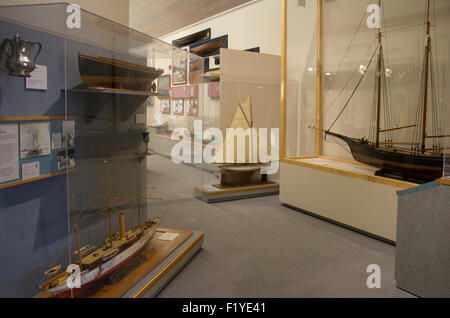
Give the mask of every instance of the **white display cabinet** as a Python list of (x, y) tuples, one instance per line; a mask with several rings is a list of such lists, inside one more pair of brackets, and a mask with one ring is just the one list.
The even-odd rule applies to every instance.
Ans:
[[(441, 45), (448, 42), (448, 1), (432, 0), (428, 11), (426, 0), (382, 1), (379, 11), (369, 10), (368, 4), (357, 0), (319, 1), (306, 2), (306, 7), (298, 7), (289, 1), (283, 1), (284, 20), (283, 71), (282, 111), (281, 172), (280, 199), (284, 204), (390, 242), (395, 242), (397, 219), (397, 191), (441, 178), (444, 158), (446, 97), (445, 79), (448, 75), (448, 45)], [(298, 21), (309, 23), (311, 32), (298, 34)], [(373, 25), (373, 15), (380, 12), (380, 26)], [(430, 21), (430, 36), (427, 38), (427, 21)], [(429, 37), (431, 50), (425, 51)]]

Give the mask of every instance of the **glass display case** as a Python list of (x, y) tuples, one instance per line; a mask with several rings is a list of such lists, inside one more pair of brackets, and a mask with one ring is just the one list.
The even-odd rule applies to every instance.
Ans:
[[(283, 54), (281, 150), (281, 179), (280, 198), (283, 203), (328, 219), (391, 242), (396, 239), (396, 225), (397, 191), (442, 178), (446, 137), (445, 127), (449, 123), (444, 118), (448, 106), (445, 86), (448, 75), (449, 3), (441, 0), (383, 1), (373, 3), (355, 0), (328, 1), (307, 1), (305, 7), (283, 0)], [(300, 21), (307, 32), (297, 32)]]
[[(320, 45), (308, 40), (309, 50), (297, 46), (305, 39), (295, 33), (287, 33), (286, 158), (294, 158), (300, 156), (320, 156), (356, 162), (360, 171), (362, 165), (367, 166), (366, 174), (417, 183), (432, 181), (441, 177), (444, 156), (446, 99), (445, 79), (448, 75), (448, 35), (448, 2), (439, 0), (424, 0), (404, 1), (404, 6), (399, 2), (381, 1), (377, 4), (356, 1), (335, 1), (321, 3)], [(287, 30), (296, 28), (293, 17), (299, 9), (293, 3), (287, 14)], [(300, 49), (304, 56), (300, 59), (294, 59)], [(324, 163), (322, 158), (316, 163)]]
[(220, 71), (215, 74), (208, 74), (204, 77), (209, 81), (203, 84), (205, 106), (203, 114), (203, 157), (202, 172), (199, 176), (196, 188), (197, 198), (207, 202), (213, 202), (267, 195), (278, 193), (279, 147), (278, 143), (279, 137), (280, 63), (280, 57), (274, 55), (226, 49), (220, 49)]
[[(188, 64), (196, 62), (200, 58), (161, 41), (71, 5), (53, 4), (0, 7), (1, 60), (0, 85), (1, 89), (0, 108), (0, 275), (2, 282), (0, 297), (145, 297), (155, 295), (176, 273), (173, 265), (184, 258), (193, 256), (203, 243), (202, 208), (188, 216), (184, 213), (195, 194), (180, 189), (183, 183), (194, 183), (195, 171), (183, 170), (168, 158), (151, 154), (154, 129), (160, 134), (167, 134), (162, 122), (168, 121), (168, 130), (173, 124), (159, 110), (165, 107), (160, 102), (167, 99), (172, 81), (182, 82), (189, 74)], [(196, 108), (201, 108), (203, 96), (191, 94), (187, 103), (188, 115), (196, 116)], [(190, 120), (175, 123), (180, 128), (189, 129)], [(196, 78), (196, 85), (201, 84), (203, 78)]]

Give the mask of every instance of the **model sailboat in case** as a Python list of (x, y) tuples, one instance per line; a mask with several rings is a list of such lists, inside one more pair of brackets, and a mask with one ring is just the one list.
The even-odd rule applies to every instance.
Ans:
[[(262, 171), (262, 167), (267, 164), (262, 162), (259, 151), (260, 139), (259, 131), (254, 124), (253, 113), (253, 108), (250, 95), (248, 97), (241, 99), (230, 127), (237, 132), (239, 129), (243, 132), (250, 131), (250, 135), (245, 137), (245, 142), (241, 143), (234, 141), (233, 143), (226, 135), (224, 142), (219, 148), (214, 157), (212, 162), (216, 164), (220, 164), (220, 184), (214, 186), (221, 189), (266, 184), (273, 183), (268, 180), (267, 174)], [(272, 150), (268, 146), (267, 155), (271, 154)], [(234, 135), (230, 137), (234, 138)]]
[[(422, 84), (416, 118), (416, 123), (399, 127), (390, 126), (390, 117), (389, 99), (385, 97), (386, 79), (382, 38), (383, 34), (381, 28), (378, 29), (377, 40), (378, 45), (372, 56), (369, 66), (377, 54), (376, 80), (372, 115), (371, 130), (368, 138), (357, 139), (333, 132), (331, 130), (348, 105), (365, 76), (366, 72), (362, 72), (361, 78), (350, 97), (329, 129), (324, 131), (325, 135), (339, 138), (347, 143), (355, 160), (382, 169), (376, 174), (397, 177), (409, 180), (425, 181), (434, 180), (443, 176), (443, 153), (442, 138), (449, 137), (442, 134), (440, 124), (440, 116), (435, 94), (433, 77), (434, 73), (432, 59), (431, 25), (430, 18), (430, 4), (431, 0), (427, 0), (426, 9), (426, 42), (422, 74)], [(397, 142), (393, 140), (393, 132), (410, 128), (412, 141), (407, 142)], [(381, 119), (383, 115), (386, 128), (381, 129)]]

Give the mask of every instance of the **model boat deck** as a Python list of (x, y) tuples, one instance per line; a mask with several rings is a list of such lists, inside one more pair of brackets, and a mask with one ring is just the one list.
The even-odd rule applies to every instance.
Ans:
[[(111, 242), (110, 246), (105, 245), (101, 248), (97, 250), (83, 258), (82, 257), (82, 262), (83, 268), (90, 267), (94, 264), (98, 262), (103, 260), (103, 258), (113, 251), (116, 250), (120, 250), (124, 245), (128, 243), (132, 243), (138, 236), (138, 235), (143, 233), (143, 229), (131, 229), (125, 233), (125, 237), (116, 239)], [(116, 233), (115, 236), (119, 236), (119, 233)]]

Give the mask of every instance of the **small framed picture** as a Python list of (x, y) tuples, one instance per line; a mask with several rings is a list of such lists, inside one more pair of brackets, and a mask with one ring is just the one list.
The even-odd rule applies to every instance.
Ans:
[(20, 125), (20, 158), (22, 159), (34, 157), (39, 156), (46, 156), (51, 154), (50, 137), (50, 122), (37, 122), (35, 123), (25, 123)]
[(168, 75), (164, 75), (159, 77), (158, 80), (158, 95), (164, 97), (169, 97), (170, 90), (171, 84), (171, 77), (168, 73)]
[(174, 99), (172, 100), (173, 106), (173, 113), (176, 114), (180, 115), (184, 114), (184, 100), (182, 99)]
[(188, 98), (190, 99), (186, 99), (186, 114), (192, 116), (196, 116), (198, 113), (198, 98)]
[(172, 62), (172, 84), (175, 85), (187, 84), (187, 74), (188, 70), (187, 65), (187, 59), (185, 58), (177, 57), (173, 57)]
[(171, 101), (168, 97), (167, 99), (160, 99), (160, 112), (164, 114), (170, 114), (171, 112)]

